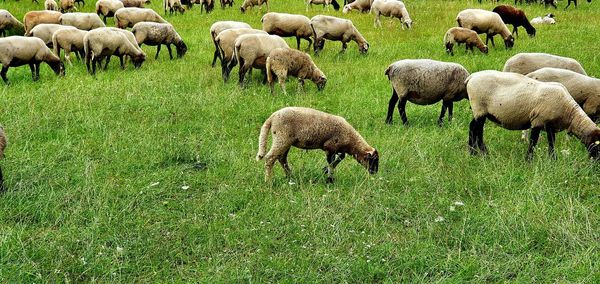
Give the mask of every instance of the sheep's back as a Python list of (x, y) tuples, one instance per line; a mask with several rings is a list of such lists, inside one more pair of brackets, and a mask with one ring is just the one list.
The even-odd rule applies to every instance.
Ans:
[(570, 70), (587, 76), (587, 74), (579, 62), (571, 58), (542, 53), (520, 53), (508, 59), (505, 64), (503, 70), (505, 72), (512, 72), (525, 75), (541, 68), (548, 67), (560, 68)]

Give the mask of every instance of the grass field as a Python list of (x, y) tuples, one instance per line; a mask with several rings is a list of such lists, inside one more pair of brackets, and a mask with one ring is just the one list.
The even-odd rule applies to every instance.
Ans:
[[(230, 19), (245, 21), (259, 29), (261, 13), (256, 9), (241, 15), (237, 7), (202, 15), (198, 6), (182, 15), (168, 16), (190, 48), (184, 59), (170, 61), (165, 49), (157, 61), (153, 59), (155, 48), (143, 46), (149, 57), (140, 70), (121, 70), (113, 59), (108, 71), (89, 77), (80, 61), (68, 68), (65, 78), (57, 78), (48, 66), (42, 67), (40, 81), (32, 82), (28, 66), (9, 69), (10, 86), (0, 85), (0, 120), (10, 141), (2, 165), (8, 190), (0, 195), (0, 282), (254, 282), (500, 282), (600, 282), (600, 168), (589, 161), (582, 143), (563, 132), (557, 135), (558, 161), (548, 159), (546, 138), (542, 138), (532, 163), (525, 162), (526, 146), (519, 131), (507, 131), (488, 122), (485, 135), (490, 152), (487, 157), (470, 157), (467, 148), (467, 133), (471, 115), (467, 100), (455, 104), (455, 121), (440, 128), (435, 124), (441, 106), (406, 106), (410, 127), (402, 126), (396, 111), (393, 126), (384, 124), (391, 89), (383, 70), (394, 61), (407, 58), (429, 58), (463, 64), (470, 72), (501, 68), (506, 59), (519, 52), (549, 52), (578, 59), (592, 76), (600, 76), (599, 44), (600, 3), (581, 1), (579, 8), (567, 11), (523, 6), (530, 18), (552, 12), (557, 16), (557, 25), (539, 27), (536, 38), (528, 38), (523, 30), (513, 50), (505, 50), (499, 38), (487, 57), (477, 52), (467, 55), (461, 47), (453, 58), (445, 54), (441, 38), (460, 10), (469, 7), (494, 8), (489, 1), (414, 0), (405, 2), (415, 24), (411, 31), (401, 30), (398, 21), (383, 20), (383, 29), (374, 29), (372, 14), (347, 14), (370, 43), (369, 54), (361, 57), (354, 42), (345, 54), (337, 54), (342, 44), (329, 42), (315, 61), (328, 77), (329, 83), (322, 93), (309, 81), (304, 92), (297, 91), (295, 78), (288, 82), (288, 95), (271, 96), (267, 87), (260, 84), (260, 72), (255, 72), (251, 84), (243, 91), (237, 85), (237, 67), (227, 85), (222, 82), (219, 68), (210, 68), (213, 49), (208, 30), (213, 21)], [(254, 160), (260, 126), (271, 113), (285, 106), (307, 106), (343, 116), (381, 153), (379, 173), (372, 177), (350, 157), (338, 166), (336, 184), (326, 184), (321, 169), (326, 164), (323, 152), (292, 149), (289, 159), (296, 184), (289, 185), (280, 166), (275, 166), (273, 186), (263, 182), (263, 163)], [(322, 13), (342, 16), (341, 12), (315, 7), (307, 12), (301, 0), (273, 0), (270, 10), (311, 15)], [(42, 9), (43, 4), (9, 0), (0, 4), (21, 20), (27, 10)], [(160, 0), (149, 5), (163, 15)], [(92, 0), (82, 10), (94, 10)]]

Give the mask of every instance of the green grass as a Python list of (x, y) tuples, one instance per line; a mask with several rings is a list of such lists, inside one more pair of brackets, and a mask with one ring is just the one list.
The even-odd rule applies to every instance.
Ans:
[[(213, 49), (208, 30), (213, 21), (229, 19), (242, 20), (259, 29), (261, 13), (255, 9), (241, 15), (237, 7), (202, 15), (198, 6), (182, 15), (168, 16), (190, 48), (184, 59), (170, 61), (164, 48), (159, 60), (153, 59), (155, 48), (143, 46), (149, 57), (140, 70), (120, 70), (117, 59), (112, 61), (108, 71), (89, 76), (80, 62), (69, 68), (64, 78), (56, 78), (48, 66), (42, 67), (40, 81), (32, 82), (28, 66), (9, 69), (10, 86), (0, 85), (0, 118), (10, 141), (2, 165), (8, 190), (0, 195), (0, 282), (257, 282), (505, 282), (600, 282), (600, 216), (599, 167), (590, 162), (580, 141), (563, 133), (557, 134), (558, 161), (552, 161), (546, 156), (547, 144), (543, 137), (532, 163), (525, 162), (526, 145), (520, 138), (520, 131), (507, 131), (488, 122), (485, 135), (490, 153), (487, 157), (471, 157), (467, 149), (467, 131), (471, 115), (467, 100), (455, 104), (455, 121), (440, 128), (435, 125), (441, 105), (423, 106), (407, 105), (410, 127), (402, 126), (396, 111), (393, 126), (384, 123), (391, 88), (383, 72), (390, 63), (403, 58), (429, 58), (463, 64), (470, 72), (488, 69), (501, 69), (506, 59), (519, 52), (549, 52), (579, 59), (591, 76), (600, 76), (598, 39), (599, 3), (581, 1), (578, 10), (544, 10), (542, 6), (523, 6), (530, 18), (550, 12), (557, 14), (557, 25), (539, 27), (537, 38), (528, 38), (523, 30), (513, 50), (505, 50), (499, 38), (489, 55), (465, 54), (461, 47), (453, 58), (445, 54), (441, 39), (459, 11), (468, 7), (494, 8), (490, 2), (415, 0), (406, 2), (415, 24), (411, 31), (401, 30), (398, 22), (383, 21), (383, 29), (374, 29), (372, 14), (348, 14), (372, 46), (367, 56), (361, 56), (353, 42), (345, 54), (337, 54), (342, 44), (329, 42), (315, 61), (330, 79), (323, 93), (308, 81), (304, 92), (297, 91), (295, 79), (288, 81), (288, 95), (271, 96), (256, 71), (250, 85), (244, 91), (237, 87), (237, 67), (229, 83), (223, 84), (219, 69), (209, 67)], [(291, 150), (289, 159), (296, 183), (289, 186), (281, 168), (276, 165), (273, 186), (263, 183), (263, 163), (254, 160), (260, 126), (271, 113), (285, 106), (307, 106), (343, 116), (381, 153), (380, 172), (372, 177), (350, 157), (339, 165), (336, 183), (328, 186), (321, 171), (326, 159), (321, 151)], [(318, 6), (307, 12), (301, 0), (274, 0), (270, 10), (314, 15), (324, 13), (342, 16), (341, 12), (325, 12)], [(9, 0), (1, 4), (20, 20), (26, 11), (41, 8), (42, 4)], [(150, 6), (163, 14), (158, 0)], [(89, 0), (84, 12), (93, 10), (93, 2)]]

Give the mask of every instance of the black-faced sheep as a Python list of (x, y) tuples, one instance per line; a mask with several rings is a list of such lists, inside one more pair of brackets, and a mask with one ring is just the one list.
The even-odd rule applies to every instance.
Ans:
[[(0, 9), (0, 37), (2, 37), (6, 36), (6, 30), (17, 30), (21, 33), (24, 29), (24, 25), (15, 18), (10, 12), (6, 10)], [(21, 35), (23, 34), (22, 32)]]
[(99, 28), (88, 32), (84, 38), (84, 47), (86, 59), (86, 66), (89, 73), (93, 75), (96, 71), (96, 65), (101, 63), (104, 58), (108, 59), (103, 69), (107, 68), (111, 55), (119, 56), (121, 66), (124, 70), (125, 67), (123, 59), (124, 56), (129, 56), (135, 68), (140, 68), (146, 57), (145, 53), (136, 44), (131, 42), (131, 37), (134, 37), (133, 34), (129, 37), (124, 33), (131, 33), (131, 32), (124, 30), (118, 30), (114, 28)]
[(262, 5), (265, 4), (266, 6), (266, 10), (269, 11), (269, 5), (268, 0), (244, 0), (240, 8), (241, 12), (244, 13), (249, 7), (258, 6), (259, 6), (262, 11)]
[(212, 63), (212, 67), (215, 67), (215, 64), (218, 57), (222, 64), (223, 63), (221, 54), (220, 54), (218, 46), (215, 39), (219, 33), (227, 29), (244, 28), (252, 29), (248, 23), (233, 21), (218, 21), (211, 25), (210, 32), (213, 43), (215, 47), (215, 50)]
[(167, 21), (165, 20), (157, 13), (154, 10), (146, 8), (121, 8), (115, 12), (114, 18), (118, 28), (124, 29), (130, 27), (140, 22), (148, 22), (167, 23)]
[(444, 43), (447, 53), (454, 55), (453, 50), (453, 45), (458, 44), (465, 43), (467, 52), (469, 50), (473, 51), (473, 47), (477, 47), (482, 53), (487, 54), (488, 52), (488, 48), (479, 37), (477, 33), (469, 29), (458, 27), (454, 27), (449, 29), (446, 33), (444, 37)]
[(277, 78), (284, 94), (286, 94), (285, 82), (288, 76), (293, 76), (297, 77), (301, 86), (304, 87), (304, 80), (308, 79), (314, 82), (319, 90), (323, 90), (326, 84), (327, 79), (323, 72), (317, 67), (309, 55), (303, 52), (297, 50), (286, 48), (276, 48), (270, 52), (266, 62), (266, 70), (267, 78), (272, 94), (274, 94), (274, 80)]
[(52, 53), (52, 52), (41, 39), (33, 37), (13, 36), (5, 38), (0, 38), (0, 63), (3, 65), (0, 74), (4, 82), (8, 85), (8, 79), (6, 75), (9, 67), (16, 67), (28, 64), (31, 70), (33, 80), (36, 81), (39, 79), (39, 70), (41, 62), (47, 63), (57, 75), (64, 76), (64, 66), (60, 60), (61, 59)]
[(184, 14), (185, 10), (180, 0), (163, 0), (163, 6), (165, 14), (166, 16), (167, 14), (167, 9), (172, 16), (173, 12), (180, 12), (180, 14)]
[(255, 68), (263, 70), (265, 74), (263, 81), (266, 84), (266, 60), (272, 50), (279, 48), (289, 48), (286, 42), (280, 36), (257, 34), (244, 34), (246, 35), (241, 35), (236, 39), (234, 51), (236, 59), (240, 66), (239, 73), (239, 83), (240, 87), (244, 87), (244, 81), (246, 73), (252, 68)]
[(505, 64), (503, 70), (505, 72), (513, 72), (525, 75), (544, 67), (550, 67), (566, 69), (585, 75), (587, 74), (579, 62), (574, 59), (545, 53), (520, 53), (508, 59)]
[(71, 12), (75, 10), (76, 10), (75, 5), (75, 1), (73, 0), (60, 0), (60, 11), (63, 13)]
[(228, 4), (230, 8), (231, 7), (232, 7), (234, 3), (234, 1), (232, 0), (220, 0), (220, 2), (222, 9), (226, 9), (225, 8)]
[(59, 20), (62, 15), (62, 12), (52, 11), (47, 11), (44, 10), (40, 11), (31, 11), (27, 12), (24, 16), (23, 23), (25, 27), (25, 34), (29, 33), (36, 25), (41, 24), (59, 24)]
[(530, 142), (527, 153), (527, 160), (531, 159), (541, 130), (546, 131), (549, 145), (549, 155), (555, 159), (554, 145), (556, 133), (566, 129), (580, 139), (587, 149), (590, 156), (596, 159), (600, 158), (600, 129), (585, 113), (562, 84), (541, 82), (516, 73), (488, 70), (472, 74), (467, 80), (467, 90), (473, 115), (473, 119), (470, 124), (469, 139), (469, 146), (472, 154), (476, 154), (478, 150), (484, 153), (488, 152), (483, 140), (483, 128), (487, 118), (508, 130), (523, 130), (531, 128)]
[(354, 1), (348, 1), (349, 4), (344, 4), (343, 11), (344, 15), (352, 10), (357, 10), (362, 13), (365, 13), (370, 11), (373, 0), (356, 0)]
[(145, 4), (149, 4), (150, 2), (150, 0), (119, 0), (123, 3), (124, 7), (131, 7), (144, 8), (145, 6)]
[(97, 14), (93, 13), (68, 13), (62, 15), (59, 19), (59, 23), (62, 25), (72, 26), (77, 28), (77, 29), (90, 31), (90, 30), (102, 27), (106, 27), (104, 23)]
[[(4, 152), (7, 145), (7, 141), (5, 133), (3, 128), (0, 124), (0, 158), (1, 160), (4, 156)], [(0, 191), (4, 191), (6, 189), (4, 185), (4, 182), (2, 170), (0, 167)]]
[(310, 24), (310, 19), (303, 15), (269, 12), (264, 15), (261, 19), (263, 30), (270, 34), (277, 35), (281, 37), (295, 37), (297, 42), (297, 49), (300, 49), (300, 39), (306, 39), (309, 43), (308, 49), (310, 49), (312, 43), (311, 36), (313, 36), (313, 32)]
[(507, 5), (499, 5), (493, 9), (493, 12), (499, 14), (504, 23), (508, 25), (509, 24), (513, 25), (513, 32), (518, 38), (518, 27), (523, 26), (529, 36), (534, 37), (536, 33), (536, 30), (531, 24), (527, 18), (523, 10)]
[(56, 11), (58, 11), (58, 5), (56, 1), (54, 0), (45, 0), (44, 6), (45, 8), (45, 10)]
[(61, 29), (76, 29), (75, 27), (69, 26), (65, 26), (58, 24), (39, 24), (29, 31), (30, 32), (25, 35), (27, 36), (31, 36), (36, 37), (42, 39), (47, 46), (52, 47), (52, 37), (55, 32)]
[(168, 50), (170, 59), (173, 59), (171, 45), (175, 45), (177, 54), (180, 59), (187, 51), (187, 46), (171, 24), (166, 23), (140, 22), (133, 26), (132, 32), (135, 36), (138, 45), (140, 46), (144, 44), (152, 46), (157, 46), (157, 50), (155, 59), (157, 59), (160, 51), (161, 45), (166, 45)]
[(397, 18), (400, 22), (403, 30), (405, 25), (409, 30), (412, 25), (412, 21), (403, 1), (377, 0), (373, 0), (371, 7), (371, 11), (375, 16), (375, 26), (381, 26), (380, 16), (384, 16), (388, 17)]
[(87, 31), (80, 30), (76, 29), (60, 29), (53, 33), (52, 38), (52, 43), (55, 54), (60, 58), (60, 53), (61, 47), (65, 52), (65, 58), (68, 63), (72, 66), (70, 58), (70, 52), (74, 51), (79, 59), (84, 57), (84, 48), (83, 41), (84, 37), (87, 33)]
[(461, 27), (473, 30), (480, 34), (485, 33), (486, 35), (486, 45), (490, 39), (493, 46), (495, 46), (493, 38), (495, 34), (500, 34), (504, 41), (506, 48), (512, 48), (514, 44), (514, 39), (511, 33), (498, 14), (490, 11), (479, 9), (466, 9), (458, 13), (456, 20), (459, 27)]
[(124, 6), (123, 2), (116, 0), (98, 0), (96, 3), (95, 10), (96, 8), (96, 13), (103, 16), (103, 21), (106, 25), (106, 18), (109, 17), (113, 17), (115, 12), (119, 9), (124, 7)]
[(311, 20), (311, 26), (313, 30), (314, 43), (313, 45), (315, 54), (324, 48), (325, 39), (342, 42), (342, 48), (341, 52), (345, 51), (347, 47), (347, 43), (350, 41), (355, 41), (358, 45), (360, 53), (364, 54), (368, 53), (369, 45), (365, 38), (363, 37), (350, 20), (333, 17), (332, 16), (316, 15)]
[(442, 125), (443, 120), (446, 110), (448, 110), (448, 121), (452, 120), (453, 102), (467, 98), (467, 94), (465, 84), (465, 80), (469, 75), (468, 71), (461, 65), (454, 63), (443, 62), (426, 59), (407, 59), (398, 61), (393, 63), (385, 70), (385, 74), (392, 84), (392, 96), (389, 102), (386, 123), (391, 124), (395, 105), (399, 100), (398, 108), (403, 124), (407, 124), (408, 120), (406, 116), (405, 107), (407, 101), (420, 105), (428, 105), (436, 103), (441, 100), (443, 101), (441, 113), (438, 119), (438, 125)]
[(323, 5), (325, 9), (329, 10), (329, 5), (331, 5), (333, 6), (335, 11), (338, 11), (340, 7), (340, 6), (336, 0), (306, 0), (307, 10), (309, 5), (312, 10), (312, 5), (315, 4), (319, 5)]
[[(370, 146), (365, 140), (344, 118), (309, 108), (295, 107), (286, 107), (275, 112), (265, 121), (260, 131), (258, 152), (256, 156), (257, 160), (265, 159), (265, 181), (270, 181), (272, 174), (272, 169), (275, 161), (279, 161), (289, 179), (292, 172), (287, 161), (288, 152), (292, 146), (302, 149), (321, 149), (325, 151), (328, 165), (324, 170), (327, 175), (327, 182), (334, 182), (334, 171), (337, 165), (345, 158), (346, 154), (351, 155), (371, 174), (378, 173), (379, 155), (376, 149)], [(273, 139), (271, 148), (267, 154), (266, 150), (270, 130)]]
[(213, 11), (211, 10), (214, 10), (214, 6), (215, 4), (214, 0), (195, 0), (195, 3), (200, 5), (201, 7), (201, 12), (202, 14), (203, 10), (207, 12), (205, 13), (209, 13)]
[(264, 31), (255, 29), (247, 28), (236, 28), (234, 29), (229, 29), (225, 30), (218, 34), (215, 40), (219, 50), (221, 58), (222, 75), (224, 82), (228, 81), (231, 70), (236, 66), (237, 62), (234, 55), (235, 42), (240, 35), (247, 34), (268, 34)]

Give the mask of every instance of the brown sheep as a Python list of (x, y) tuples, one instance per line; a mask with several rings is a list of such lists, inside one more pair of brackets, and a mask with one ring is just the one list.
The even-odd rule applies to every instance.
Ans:
[(48, 24), (60, 24), (59, 20), (62, 15), (62, 12), (52, 11), (47, 11), (43, 10), (41, 11), (33, 11), (27, 12), (24, 16), (23, 23), (25, 27), (25, 33), (29, 33), (36, 25), (45, 23)]
[(263, 83), (266, 83), (267, 78), (266, 77), (266, 60), (272, 50), (278, 48), (289, 47), (285, 41), (280, 36), (257, 34), (246, 34), (240, 36), (236, 39), (234, 51), (236, 60), (240, 63), (239, 76), (239, 83), (240, 87), (244, 88), (244, 81), (246, 73), (252, 68), (262, 69), (265, 73)]
[(149, 4), (150, 2), (150, 0), (119, 0), (123, 3), (124, 7), (131, 7), (144, 8), (145, 6), (145, 4)]
[(488, 48), (479, 37), (477, 33), (469, 29), (458, 27), (453, 27), (447, 31), (444, 37), (444, 43), (446, 48), (446, 52), (454, 56), (453, 49), (454, 44), (458, 44), (465, 43), (467, 52), (469, 50), (473, 51), (473, 47), (476, 46), (482, 53), (487, 54), (488, 52)]
[(118, 28), (124, 29), (129, 27), (133, 27), (136, 23), (141, 22), (147, 22), (168, 23), (160, 15), (153, 10), (148, 8), (121, 8), (115, 12), (114, 18)]
[(272, 94), (274, 94), (274, 77), (277, 77), (283, 93), (286, 94), (285, 82), (288, 76), (293, 76), (297, 77), (301, 86), (304, 87), (304, 80), (308, 79), (312, 81), (316, 84), (319, 91), (323, 90), (326, 84), (327, 80), (326, 76), (323, 73), (315, 64), (309, 55), (300, 51), (288, 48), (276, 48), (270, 52), (266, 62), (266, 70), (267, 78)]
[(295, 37), (297, 42), (297, 49), (300, 49), (300, 38), (304, 39), (309, 42), (308, 49), (310, 49), (312, 42), (311, 37), (313, 34), (309, 18), (303, 15), (269, 12), (264, 15), (261, 19), (263, 30), (270, 34), (277, 35), (281, 37)]

